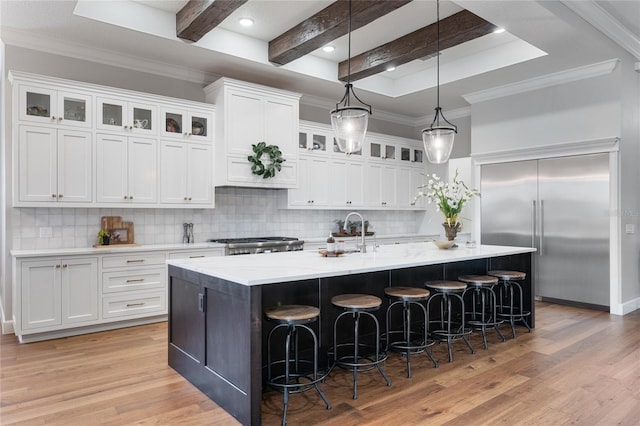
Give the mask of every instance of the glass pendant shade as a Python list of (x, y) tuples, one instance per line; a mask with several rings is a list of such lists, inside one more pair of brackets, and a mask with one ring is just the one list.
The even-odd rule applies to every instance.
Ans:
[(423, 130), (422, 135), (424, 148), (429, 162), (436, 164), (446, 163), (449, 159), (453, 146), (456, 132), (453, 127), (443, 126), (434, 126)]
[(338, 146), (342, 152), (349, 154), (356, 153), (362, 150), (368, 125), (368, 121), (370, 113), (368, 109), (357, 107), (350, 107), (337, 109), (331, 112), (331, 122), (333, 130)]

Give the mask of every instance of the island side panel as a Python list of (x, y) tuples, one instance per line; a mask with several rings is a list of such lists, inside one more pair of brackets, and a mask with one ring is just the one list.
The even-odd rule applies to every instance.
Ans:
[[(193, 325), (204, 345), (204, 359), (196, 359), (188, 353), (188, 348), (179, 348), (178, 343), (185, 340), (170, 335), (169, 350), (169, 365), (172, 367), (243, 424), (259, 425), (261, 421), (261, 365), (262, 351), (261, 344), (262, 314), (261, 286), (250, 287), (170, 266), (169, 271), (169, 280), (170, 310), (184, 299), (190, 299), (183, 295), (179, 296), (188, 283), (198, 288), (197, 299), (192, 297), (194, 312), (202, 311), (202, 319), (198, 323), (198, 315), (187, 318), (180, 318), (170, 314), (171, 322), (181, 320), (197, 320)], [(172, 323), (169, 330), (184, 330), (185, 326), (174, 327)]]
[(523, 291), (523, 302), (525, 311), (528, 310), (531, 314), (528, 322), (531, 327), (535, 327), (535, 278), (533, 266), (533, 256), (537, 253), (533, 252), (513, 255), (493, 257), (489, 259), (489, 270), (512, 270), (526, 272), (526, 277), (523, 281), (518, 281), (522, 287)]

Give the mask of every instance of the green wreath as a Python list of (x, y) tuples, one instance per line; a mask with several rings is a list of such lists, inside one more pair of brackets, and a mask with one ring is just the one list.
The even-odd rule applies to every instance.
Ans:
[[(287, 160), (282, 158), (282, 153), (277, 145), (268, 145), (264, 142), (260, 142), (257, 144), (252, 144), (254, 155), (248, 156), (247, 158), (250, 163), (252, 163), (251, 168), (252, 173), (256, 175), (261, 176), (265, 179), (275, 177), (277, 171), (281, 171), (282, 163)], [(264, 153), (269, 156), (269, 163), (265, 165), (261, 159)]]

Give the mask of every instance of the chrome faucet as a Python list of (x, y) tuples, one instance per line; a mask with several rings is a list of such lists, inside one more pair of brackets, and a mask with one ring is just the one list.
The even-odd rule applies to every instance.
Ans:
[(351, 215), (357, 215), (360, 219), (362, 226), (362, 233), (361, 231), (362, 241), (360, 247), (360, 252), (362, 253), (366, 253), (365, 235), (364, 228), (364, 224), (365, 222), (363, 217), (360, 213), (353, 211), (355, 212), (352, 212), (348, 213), (344, 221), (345, 225), (348, 223), (348, 220)]

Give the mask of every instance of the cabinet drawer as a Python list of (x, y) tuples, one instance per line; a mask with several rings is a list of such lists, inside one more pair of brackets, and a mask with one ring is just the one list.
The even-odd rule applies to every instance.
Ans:
[(106, 319), (131, 316), (138, 316), (155, 315), (167, 313), (166, 296), (166, 291), (159, 291), (155, 292), (151, 292), (134, 294), (126, 293), (117, 294), (112, 296), (105, 296), (102, 300), (102, 317)]
[(116, 292), (155, 289), (162, 289), (166, 288), (166, 277), (167, 275), (166, 268), (156, 268), (132, 270), (128, 269), (121, 271), (115, 271), (103, 272), (102, 277), (102, 289), (103, 293), (112, 293)]
[(164, 252), (160, 252), (156, 253), (144, 253), (123, 255), (103, 256), (102, 261), (102, 267), (105, 268), (138, 267), (148, 265), (164, 265), (166, 260)]

